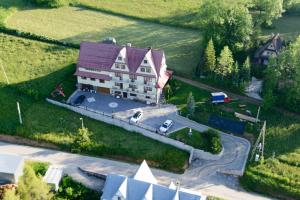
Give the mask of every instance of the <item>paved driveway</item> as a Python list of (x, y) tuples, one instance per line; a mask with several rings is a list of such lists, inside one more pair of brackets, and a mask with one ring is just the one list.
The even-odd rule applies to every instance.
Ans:
[[(70, 102), (73, 102), (78, 96), (83, 95), (87, 97), (81, 105), (82, 106), (105, 113), (112, 114), (117, 117), (128, 120), (129, 122), (130, 117), (138, 110), (143, 110), (143, 119), (138, 123), (142, 123), (155, 129), (159, 129), (163, 122), (170, 118), (170, 116), (176, 114), (177, 110), (176, 106), (171, 105), (155, 106), (148, 105), (144, 103), (126, 99), (119, 99), (114, 97), (110, 95), (106, 95), (98, 93), (94, 93), (78, 91), (71, 97)], [(184, 127), (183, 123), (177, 122), (170, 128), (169, 133), (180, 129)]]

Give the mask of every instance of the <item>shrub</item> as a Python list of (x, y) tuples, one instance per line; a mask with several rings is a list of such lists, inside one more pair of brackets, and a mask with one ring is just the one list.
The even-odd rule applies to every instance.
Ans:
[(31, 2), (37, 5), (47, 7), (55, 8), (65, 6), (70, 4), (71, 2), (71, 0), (31, 0)]
[(62, 178), (60, 185), (60, 187), (57, 194), (55, 195), (54, 200), (64, 199), (73, 200), (81, 199), (82, 200), (96, 200), (100, 199), (99, 195), (97, 192), (85, 187), (85, 186), (80, 183), (75, 182), (71, 177), (67, 176), (66, 176)]

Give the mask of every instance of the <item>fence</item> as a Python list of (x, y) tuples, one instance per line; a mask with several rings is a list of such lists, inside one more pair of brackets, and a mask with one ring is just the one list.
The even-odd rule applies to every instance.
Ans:
[(124, 128), (125, 130), (139, 133), (145, 136), (163, 143), (173, 146), (177, 148), (189, 152), (187, 153), (192, 153), (192, 157), (188, 160), (191, 162), (194, 158), (209, 160), (217, 160), (221, 158), (223, 151), (219, 154), (215, 155), (208, 152), (202, 151), (204, 150), (195, 149), (191, 146), (185, 144), (179, 141), (171, 139), (167, 137), (160, 135), (156, 133), (156, 129), (147, 126), (143, 124), (130, 124), (128, 120), (125, 120), (120, 118), (116, 118), (111, 114), (94, 110), (89, 108), (83, 107), (75, 107), (67, 104), (52, 100), (47, 98), (46, 100), (50, 103), (73, 111), (85, 116), (89, 117), (93, 119)]

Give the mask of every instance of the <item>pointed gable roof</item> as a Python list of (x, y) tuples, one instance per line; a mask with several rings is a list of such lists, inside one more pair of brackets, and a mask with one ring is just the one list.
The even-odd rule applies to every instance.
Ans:
[(117, 58), (120, 52), (124, 48), (126, 48), (126, 63), (129, 69), (129, 73), (136, 73), (137, 69), (141, 64), (147, 53), (150, 51), (157, 74), (159, 74), (164, 53), (162, 50), (158, 50), (150, 48), (139, 48), (128, 46), (119, 46), (114, 44), (110, 44), (91, 42), (82, 42), (80, 45), (80, 49), (78, 61), (77, 66), (92, 68), (103, 70), (110, 70), (112, 66)]
[(105, 185), (104, 185), (102, 198), (105, 199), (111, 199), (118, 191), (121, 185), (127, 177), (113, 174), (109, 174), (106, 179)]
[(136, 172), (133, 176), (133, 179), (143, 181), (148, 183), (157, 184), (157, 180), (156, 179), (152, 173), (148, 165), (145, 160), (144, 160)]
[(82, 42), (80, 45), (80, 51), (77, 65), (80, 66), (94, 68), (106, 70), (109, 70), (112, 66), (116, 59), (120, 51), (123, 47), (111, 44), (98, 43), (92, 42)]

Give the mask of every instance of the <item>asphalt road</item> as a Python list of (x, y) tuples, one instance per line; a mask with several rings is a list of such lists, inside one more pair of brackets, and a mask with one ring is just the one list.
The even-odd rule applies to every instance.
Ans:
[[(48, 162), (63, 167), (65, 172), (71, 176), (76, 180), (91, 188), (95, 189), (99, 191), (102, 188), (103, 182), (95, 178), (87, 176), (79, 172), (78, 167), (80, 167), (86, 170), (102, 174), (115, 173), (125, 175), (132, 175), (138, 167), (138, 165), (126, 163), (105, 159), (74, 154), (58, 151), (32, 147), (27, 146), (17, 145), (0, 142), (0, 152), (7, 153), (13, 153), (21, 155), (26, 159)], [(251, 200), (262, 200), (269, 199), (256, 194), (245, 192), (236, 183), (237, 180), (231, 176), (219, 175), (216, 173), (210, 176), (201, 176), (197, 166), (187, 170), (184, 174), (176, 174), (157, 169), (153, 169), (153, 173), (157, 178), (160, 184), (167, 185), (172, 181), (179, 180), (182, 187), (198, 191), (205, 195), (212, 195), (221, 197), (226, 199)]]

